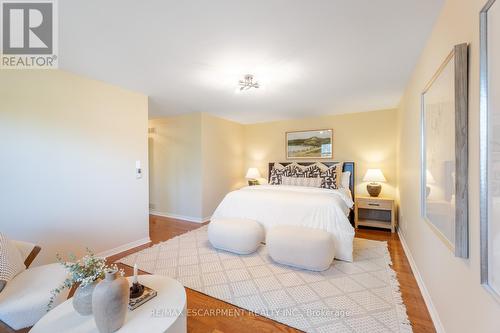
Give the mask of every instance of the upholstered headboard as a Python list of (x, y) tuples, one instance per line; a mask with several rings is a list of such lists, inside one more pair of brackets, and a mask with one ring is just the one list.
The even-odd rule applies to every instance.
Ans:
[[(355, 167), (354, 162), (343, 162), (343, 170), (341, 171), (345, 172), (349, 171), (350, 173), (350, 179), (349, 186), (353, 199), (355, 195), (355, 181), (354, 183), (355, 175)], [(321, 163), (328, 167), (332, 166), (340, 162), (295, 162), (296, 163), (303, 166), (308, 166), (317, 163)], [(274, 162), (270, 163), (269, 162), (268, 173), (268, 180), (270, 180), (271, 171), (274, 165)], [(277, 162), (285, 166), (290, 164), (294, 162), (279, 162)]]

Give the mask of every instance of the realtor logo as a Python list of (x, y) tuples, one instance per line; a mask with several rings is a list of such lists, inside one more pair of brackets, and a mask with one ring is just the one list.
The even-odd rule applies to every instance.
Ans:
[(56, 4), (54, 0), (26, 1), (1, 0), (1, 5), (2, 31), (1, 35), (2, 39), (2, 49), (1, 68), (8, 68), (25, 69), (34, 68), (57, 68), (57, 39)]

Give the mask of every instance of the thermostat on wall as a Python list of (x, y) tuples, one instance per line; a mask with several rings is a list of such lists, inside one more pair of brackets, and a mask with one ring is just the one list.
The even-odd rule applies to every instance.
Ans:
[(136, 163), (136, 178), (138, 179), (142, 178), (142, 173), (141, 164), (140, 160), (137, 160)]

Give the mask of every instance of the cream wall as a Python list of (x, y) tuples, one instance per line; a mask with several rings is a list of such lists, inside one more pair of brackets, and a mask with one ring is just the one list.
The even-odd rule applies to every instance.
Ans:
[(228, 192), (244, 185), (243, 148), (243, 125), (216, 117), (203, 113), (202, 116), (202, 144), (203, 166), (203, 217), (209, 218), (223, 198)]
[[(479, 201), (479, 40), (479, 11), (487, 0), (448, 0), (445, 5), (411, 78), (398, 111), (399, 119), (399, 173), (400, 223), (402, 233), (432, 302), (430, 309), (435, 315), (438, 330), (454, 333), (480, 332), (485, 333), (500, 332), (500, 304), (496, 302), (480, 284)], [(453, 254), (420, 216), (420, 143), (420, 94), (422, 90), (454, 45), (463, 42), (470, 42), (469, 95), (469, 212), (470, 259), (455, 258)]]
[(153, 214), (182, 219), (197, 222), (207, 221), (225, 194), (243, 184), (243, 125), (203, 113), (190, 114), (150, 120), (149, 126), (155, 130), (150, 135), (150, 163), (151, 169), (150, 206)]
[(179, 116), (155, 119), (149, 120), (149, 127), (154, 130), (149, 136), (150, 185), (150, 208), (154, 213), (187, 220), (202, 221), (202, 199), (203, 187), (201, 125), (201, 113), (194, 113)]
[[(147, 128), (148, 100), (146, 96), (57, 70), (1, 70), (0, 78), (0, 230), (12, 238), (33, 242), (43, 246), (36, 263), (54, 262), (56, 251), (64, 254), (71, 251), (79, 255), (88, 247), (97, 252), (107, 251), (125, 245), (138, 244), (149, 241), (148, 226), (148, 187)], [(135, 179), (135, 160), (141, 160), (144, 173), (143, 179)]]
[(368, 168), (381, 168), (387, 180), (383, 187), (382, 196), (395, 196), (396, 174), (397, 110), (383, 110), (377, 111), (327, 116), (302, 119), (253, 124), (244, 126), (245, 154), (245, 168), (252, 167), (257, 167), (263, 176), (267, 178), (268, 168), (268, 162), (286, 161), (286, 152), (285, 133), (289, 131), (315, 129), (333, 129), (334, 135), (333, 153), (335, 161), (355, 161), (356, 170), (356, 194), (367, 195), (366, 184), (361, 181)]

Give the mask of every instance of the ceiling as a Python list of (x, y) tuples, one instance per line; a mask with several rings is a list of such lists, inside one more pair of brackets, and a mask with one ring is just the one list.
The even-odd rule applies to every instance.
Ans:
[[(256, 0), (252, 1), (222, 0), (175, 1), (169, 0), (65, 0), (59, 2), (59, 68), (147, 94), (149, 98), (150, 118), (193, 112), (206, 112), (243, 123), (248, 123), (340, 113), (368, 111), (396, 107), (442, 6), (443, 0), (364, 0), (360, 1), (338, 0)], [(236, 93), (238, 81), (247, 73), (253, 74), (262, 88), (242, 93)]]

